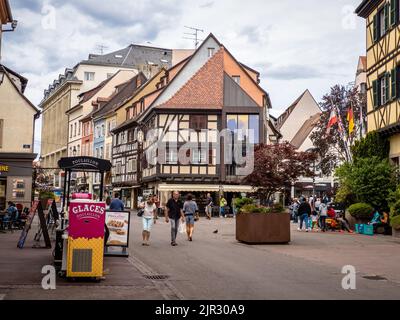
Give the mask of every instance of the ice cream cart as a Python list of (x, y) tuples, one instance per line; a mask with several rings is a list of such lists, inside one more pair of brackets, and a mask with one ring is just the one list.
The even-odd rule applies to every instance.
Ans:
[[(55, 262), (56, 266), (61, 262), (59, 275), (66, 275), (67, 278), (98, 278), (103, 276), (104, 237), (105, 233), (105, 227), (106, 205), (103, 201), (103, 196), (104, 174), (111, 170), (111, 163), (108, 161), (91, 157), (75, 157), (71, 158), (63, 158), (58, 162), (60, 169), (65, 171), (63, 203), (63, 211), (62, 222), (59, 230), (56, 243)], [(92, 195), (85, 193), (75, 193), (71, 198), (71, 177), (73, 172), (92, 172), (100, 174), (100, 195), (98, 201), (92, 200)]]

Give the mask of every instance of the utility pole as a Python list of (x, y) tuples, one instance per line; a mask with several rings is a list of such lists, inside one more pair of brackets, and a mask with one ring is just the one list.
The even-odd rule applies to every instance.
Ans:
[(200, 41), (204, 41), (204, 39), (200, 39), (199, 36), (199, 32), (204, 33), (204, 30), (202, 29), (197, 28), (188, 26), (185, 26), (185, 28), (191, 30), (191, 32), (186, 32), (183, 34), (188, 35), (182, 38), (194, 41), (195, 47), (195, 49), (197, 49), (200, 42)]

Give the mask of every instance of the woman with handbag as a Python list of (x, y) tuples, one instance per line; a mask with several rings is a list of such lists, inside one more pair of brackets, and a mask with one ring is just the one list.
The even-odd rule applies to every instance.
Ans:
[(198, 209), (197, 203), (193, 200), (193, 195), (189, 194), (183, 206), (183, 211), (185, 216), (186, 222), (186, 230), (188, 238), (188, 241), (193, 241), (193, 236), (194, 228), (195, 218), (197, 215), (199, 210)]
[(142, 216), (143, 227), (142, 238), (143, 236), (143, 241), (142, 245), (145, 246), (150, 246), (149, 242), (151, 229), (154, 222), (155, 223), (156, 222), (157, 212), (157, 208), (154, 202), (153, 197), (149, 197), (146, 201), (139, 206), (140, 209), (138, 213), (139, 216)]

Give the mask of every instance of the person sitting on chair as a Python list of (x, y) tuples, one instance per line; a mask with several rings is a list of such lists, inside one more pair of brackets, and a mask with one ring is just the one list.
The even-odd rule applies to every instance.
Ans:
[[(384, 211), (383, 216), (379, 215), (379, 222), (373, 223), (374, 233), (378, 233), (378, 229), (379, 228), (383, 228), (384, 230), (383, 234), (384, 233), (386, 235), (390, 235), (392, 230), (389, 224), (389, 220), (390, 218), (388, 213)], [(383, 233), (381, 232), (379, 232), (379, 233)]]
[(11, 227), (12, 229), (12, 225), (15, 224), (18, 218), (18, 210), (13, 202), (9, 201), (8, 204), (9, 206), (7, 210), (9, 216), (11, 221)]

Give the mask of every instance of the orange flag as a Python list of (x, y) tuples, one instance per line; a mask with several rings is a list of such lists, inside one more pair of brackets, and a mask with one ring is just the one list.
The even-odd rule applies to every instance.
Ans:
[(354, 132), (355, 126), (354, 119), (354, 115), (352, 107), (350, 107), (348, 111), (347, 120), (349, 124), (349, 135), (350, 135)]

